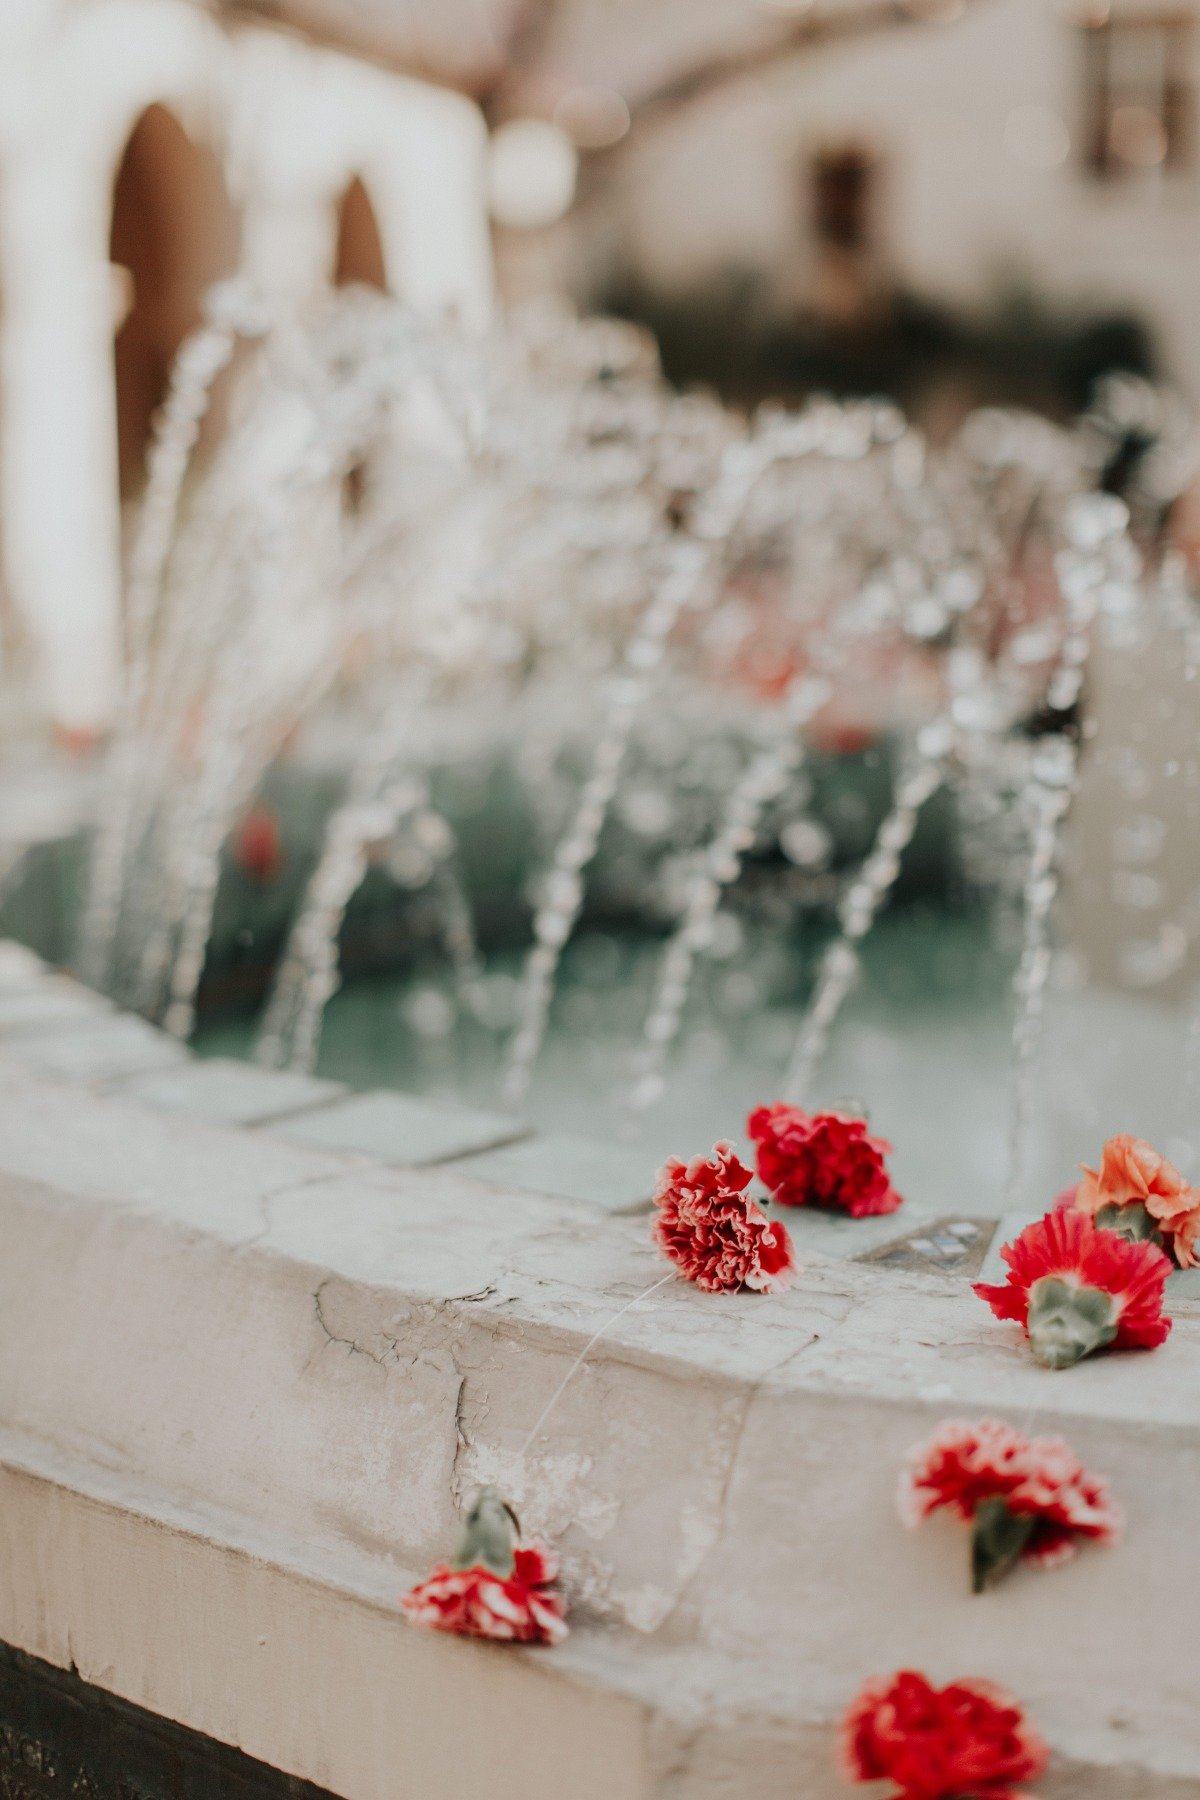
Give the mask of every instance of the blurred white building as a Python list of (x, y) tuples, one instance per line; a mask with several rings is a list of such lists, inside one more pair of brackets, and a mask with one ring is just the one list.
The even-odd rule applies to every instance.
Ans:
[(462, 97), (269, 29), (223, 24), (207, 7), (184, 0), (4, 0), (0, 7), (0, 548), (9, 603), (21, 634), (35, 649), (54, 718), (67, 731), (88, 734), (110, 717), (120, 666), (120, 497), (140, 487), (149, 427), (174, 351), (198, 317), (199, 296), (212, 280), (240, 267), (271, 302), (296, 303), (332, 279), (369, 278), (420, 306), (454, 307), (479, 320), (490, 306), (490, 254), (484, 200), (485, 131), (476, 107)]
[[(1136, 312), (1156, 333), (1169, 373), (1200, 398), (1200, 146), (1195, 105), (1200, 79), (1200, 13), (1173, 0), (913, 0), (907, 11), (927, 15), (917, 27), (896, 24), (801, 51), (720, 88), (668, 119), (629, 160), (625, 254), (641, 280), (663, 293), (694, 289), (723, 268), (762, 270), (782, 295), (812, 291), (819, 254), (814, 228), (816, 172), (828, 154), (859, 153), (874, 173), (858, 199), (878, 262), (909, 291), (965, 309), (981, 305), (1005, 278), (1019, 280), (1054, 305)], [(624, 64), (610, 61), (609, 80), (631, 82), (638, 57), (630, 25)], [(779, 0), (776, 19), (806, 11)]]
[[(479, 318), (491, 302), (483, 121), (468, 93), (488, 101), (492, 120), (591, 121), (581, 137), (585, 204), (567, 223), (516, 242), (517, 288), (556, 279), (596, 293), (614, 268), (666, 296), (694, 292), (731, 269), (753, 269), (777, 318), (816, 302), (837, 313), (864, 274), (965, 313), (986, 306), (1008, 278), (1064, 310), (1133, 312), (1157, 334), (1167, 371), (1200, 399), (1200, 184), (1195, 96), (1200, 83), (1199, 0), (869, 0), (422, 0), (271, 0), (271, 10), (338, 49), (225, 17), (219, 0), (0, 0), (0, 558), (12, 608), (45, 667), (55, 718), (86, 733), (106, 719), (119, 663), (119, 495), (138, 491), (150, 419), (171, 357), (209, 280), (242, 264), (270, 298), (292, 302), (328, 280), (366, 276), (421, 304), (452, 304)], [(735, 72), (683, 105), (643, 109), (642, 102), (708, 59)], [(776, 59), (754, 53), (800, 22), (845, 13), (850, 28)], [(604, 122), (634, 119), (627, 144), (594, 136), (597, 107)], [(436, 87), (378, 66), (373, 55), (443, 83)], [(570, 170), (548, 171), (569, 195)]]

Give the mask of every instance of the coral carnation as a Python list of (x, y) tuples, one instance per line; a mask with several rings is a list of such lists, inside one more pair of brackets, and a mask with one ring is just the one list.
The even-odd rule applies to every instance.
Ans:
[(985, 1682), (965, 1679), (938, 1690), (919, 1672), (904, 1671), (866, 1685), (849, 1710), (842, 1725), (840, 1762), (843, 1774), (851, 1781), (893, 1780), (899, 1791), (897, 1800), (1020, 1800), (1012, 1784), (1038, 1776), (1047, 1764), (1047, 1747), (1025, 1719), (1019, 1704), (1003, 1690)]
[(515, 1515), (495, 1491), (487, 1488), (477, 1495), (468, 1514), (462, 1546), (452, 1563), (437, 1564), (428, 1578), (402, 1597), (401, 1605), (413, 1624), (465, 1636), (508, 1642), (555, 1644), (568, 1635), (562, 1602), (550, 1589), (558, 1574), (557, 1556), (546, 1546), (538, 1542), (520, 1543)]
[(1104, 1143), (1099, 1170), (1086, 1168), (1072, 1197), (1075, 1208), (1094, 1219), (1097, 1224), (1137, 1239), (1159, 1238), (1183, 1268), (1197, 1263), (1196, 1240), (1200, 1233), (1200, 1189), (1188, 1184), (1178, 1170), (1146, 1141), (1120, 1133)]
[(687, 1278), (709, 1292), (730, 1291), (743, 1287), (768, 1292), (786, 1288), (796, 1267), (790, 1237), (782, 1225), (769, 1219), (745, 1191), (752, 1177), (727, 1144), (718, 1143), (709, 1158), (698, 1158), (687, 1164), (672, 1158), (659, 1173), (654, 1199), (658, 1212), (652, 1229), (656, 1242)]
[(942, 1423), (928, 1443), (911, 1452), (900, 1483), (898, 1501), (902, 1519), (912, 1528), (943, 1507), (972, 1523), (972, 1575), (977, 1592), (1005, 1573), (1019, 1559), (1047, 1567), (1073, 1556), (1080, 1536), (1111, 1544), (1120, 1535), (1123, 1519), (1104, 1482), (1088, 1472), (1061, 1438), (1029, 1439), (1003, 1421), (988, 1419), (975, 1423), (953, 1420)]
[(891, 1213), (903, 1203), (890, 1181), (884, 1160), (892, 1147), (887, 1141), (869, 1134), (864, 1120), (832, 1112), (810, 1115), (799, 1108), (781, 1102), (756, 1109), (749, 1117), (746, 1128), (757, 1149), (757, 1173), (778, 1203), (797, 1206), (811, 1204), (847, 1213), (856, 1218)]
[(1030, 1226), (1000, 1252), (1010, 1271), (1004, 1285), (975, 1284), (975, 1292), (990, 1305), (996, 1316), (1023, 1324), (1037, 1359), (1047, 1367), (1065, 1367), (1100, 1348), (1153, 1348), (1166, 1341), (1172, 1322), (1162, 1312), (1165, 1282), (1172, 1266), (1163, 1252), (1149, 1242), (1133, 1242), (1110, 1230), (1098, 1229), (1081, 1211), (1057, 1210)]

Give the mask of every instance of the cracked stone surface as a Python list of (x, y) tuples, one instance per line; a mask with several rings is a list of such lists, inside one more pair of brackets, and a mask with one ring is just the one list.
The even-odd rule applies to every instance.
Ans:
[[(0, 1636), (356, 1800), (476, 1800), (483, 1791), (502, 1800), (833, 1800), (832, 1723), (864, 1677), (902, 1665), (991, 1676), (1018, 1691), (1056, 1749), (1043, 1800), (1197, 1800), (1200, 1780), (1193, 1597), (1200, 1587), (1200, 1539), (1187, 1527), (1200, 1479), (1200, 1316), (1184, 1305), (1166, 1347), (1047, 1373), (958, 1279), (856, 1262), (796, 1230), (804, 1271), (787, 1295), (709, 1296), (664, 1273), (645, 1220), (472, 1178), (472, 1162), (410, 1171), (324, 1153), (266, 1132), (214, 1126), (0, 1063)], [(968, 1595), (964, 1534), (948, 1523), (906, 1534), (895, 1516), (895, 1480), (906, 1450), (945, 1416), (991, 1414), (1065, 1436), (1110, 1478), (1130, 1517), (1126, 1541), (1048, 1574), (1020, 1572), (993, 1595)], [(460, 1502), (482, 1480), (502, 1486), (530, 1529), (560, 1544), (575, 1629), (559, 1652), (513, 1654), (422, 1636), (402, 1624), (395, 1596), (453, 1545)], [(466, 1707), (506, 1750), (486, 1771), (454, 1722)], [(529, 1436), (593, 1334), (606, 1328), (539, 1429)]]
[(399, 1093), (377, 1091), (357, 1094), (300, 1117), (279, 1122), (278, 1134), (319, 1148), (361, 1153), (398, 1166), (421, 1166), (470, 1155), (525, 1135), (529, 1128), (509, 1117), (434, 1102)]

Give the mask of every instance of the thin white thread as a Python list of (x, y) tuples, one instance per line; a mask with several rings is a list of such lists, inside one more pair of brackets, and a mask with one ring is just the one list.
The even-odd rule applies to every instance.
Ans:
[(653, 1285), (637, 1295), (625, 1304), (595, 1332), (582, 1349), (539, 1416), (524, 1443), (519, 1454), (522, 1459), (526, 1456), (557, 1403), (593, 1348), (621, 1318), (641, 1302), (675, 1278), (676, 1271), (671, 1270)]

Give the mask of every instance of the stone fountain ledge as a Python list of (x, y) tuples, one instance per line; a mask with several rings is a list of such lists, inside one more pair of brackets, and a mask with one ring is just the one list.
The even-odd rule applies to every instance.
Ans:
[[(1200, 1471), (1200, 1318), (1182, 1295), (1173, 1339), (1156, 1355), (1097, 1359), (1061, 1376), (1042, 1372), (957, 1278), (846, 1261), (818, 1221), (795, 1222), (805, 1274), (785, 1297), (711, 1297), (672, 1283), (626, 1314), (587, 1360), (528, 1457), (520, 1449), (530, 1427), (591, 1333), (661, 1273), (633, 1194), (619, 1182), (570, 1198), (572, 1161), (551, 1177), (544, 1139), (483, 1149), (478, 1115), (459, 1116), (468, 1139), (432, 1168), (401, 1168), (400, 1114), (374, 1100), (364, 1113), (391, 1162), (347, 1145), (355, 1105), (329, 1084), (192, 1062), (181, 1048), (8, 946), (0, 962), (0, 1639), (350, 1800), (540, 1800), (832, 1800), (844, 1791), (831, 1768), (832, 1722), (865, 1676), (912, 1663), (939, 1677), (984, 1673), (1019, 1692), (1057, 1751), (1044, 1800), (1179, 1800), (1200, 1795), (1194, 1618), (1200, 1547), (1190, 1519)], [(892, 1494), (903, 1452), (944, 1416), (988, 1412), (1067, 1434), (1086, 1460), (1109, 1475), (1130, 1516), (1127, 1542), (1044, 1576), (1023, 1573), (983, 1600), (967, 1595), (962, 1534), (936, 1524), (911, 1537), (896, 1524)], [(456, 1503), (479, 1481), (494, 1480), (564, 1553), (576, 1629), (560, 1651), (506, 1652), (411, 1631), (396, 1612), (396, 1595), (454, 1543)], [(503, 1174), (521, 1150), (535, 1175), (523, 1186)]]

